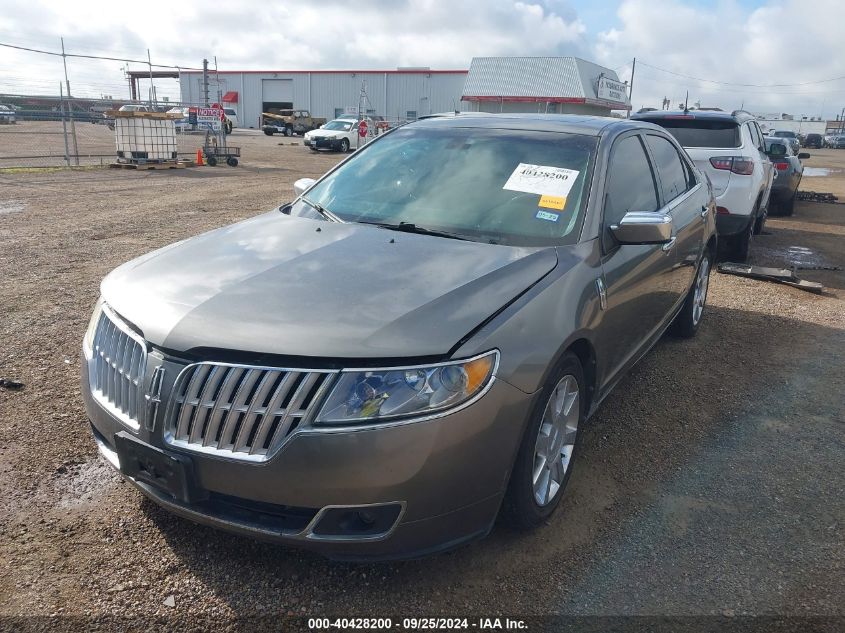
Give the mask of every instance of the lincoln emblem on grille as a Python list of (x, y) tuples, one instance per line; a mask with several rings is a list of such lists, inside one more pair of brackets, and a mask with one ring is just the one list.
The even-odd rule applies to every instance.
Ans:
[(151, 379), (149, 391), (144, 396), (147, 403), (145, 426), (149, 431), (153, 430), (159, 406), (161, 403), (161, 393), (164, 375), (166, 371), (164, 367), (159, 366), (155, 369)]

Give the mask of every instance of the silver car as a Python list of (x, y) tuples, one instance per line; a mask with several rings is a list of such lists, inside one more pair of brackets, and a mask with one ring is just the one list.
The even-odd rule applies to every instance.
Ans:
[(525, 115), (457, 115), (425, 119), (382, 135), (316, 181), (298, 180), (296, 200), (268, 213), (155, 251), (121, 266), (106, 277), (83, 344), (82, 394), (99, 450), (136, 488), (173, 513), (227, 530), (317, 550), (330, 557), (364, 559), (416, 556), (445, 549), (487, 534), (501, 511), (518, 527), (540, 526), (558, 505), (572, 470), (579, 431), (619, 380), (669, 328), (691, 337), (701, 323), (716, 246), (714, 202), (710, 186), (669, 133), (649, 123), (592, 117)]

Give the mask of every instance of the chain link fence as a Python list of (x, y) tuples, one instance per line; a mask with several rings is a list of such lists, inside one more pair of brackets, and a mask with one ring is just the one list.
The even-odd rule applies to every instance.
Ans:
[(178, 107), (186, 117), (176, 123), (177, 149), (180, 158), (193, 158), (203, 143), (205, 132), (193, 130), (187, 121), (187, 108), (198, 104), (169, 102), (153, 106), (129, 101), (25, 95), (0, 94), (0, 169), (27, 167), (67, 167), (111, 164), (116, 158), (116, 144), (113, 118), (108, 113), (125, 105), (140, 105), (152, 110), (166, 112)]

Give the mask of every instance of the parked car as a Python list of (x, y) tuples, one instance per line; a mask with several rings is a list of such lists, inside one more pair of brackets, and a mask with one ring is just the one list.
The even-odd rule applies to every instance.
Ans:
[(307, 132), (304, 136), (304, 144), (313, 150), (328, 149), (344, 153), (363, 144), (358, 135), (360, 123), (356, 120), (342, 119), (336, 119), (325, 124), (318, 129)]
[(0, 124), (16, 124), (16, 115), (15, 110), (5, 105), (0, 105)]
[(193, 127), (190, 122), (189, 114), (190, 116), (189, 107), (174, 107), (167, 110), (167, 113), (179, 118), (174, 118), (174, 123), (176, 130), (181, 132), (186, 131), (190, 131)]
[(845, 148), (845, 135), (837, 134), (838, 135), (833, 135), (830, 139), (829, 147), (837, 149)]
[(269, 213), (166, 247), (119, 267), (106, 277), (83, 344), (82, 394), (98, 448), (126, 479), (157, 503), (182, 516), (231, 531), (313, 549), (335, 558), (396, 558), (434, 552), (488, 534), (500, 510), (519, 527), (541, 526), (559, 503), (572, 470), (579, 431), (618, 381), (670, 327), (682, 336), (693, 336), (701, 323), (716, 246), (715, 203), (708, 181), (666, 131), (642, 122), (573, 116), (467, 114), (423, 120), (383, 134), (316, 181), (300, 178), (295, 201)]
[(776, 130), (767, 135), (772, 137), (789, 139), (793, 153), (797, 154), (800, 150), (800, 137), (798, 133), (788, 130)]
[(272, 135), (276, 133), (280, 133), (286, 136), (291, 136), (295, 134), (300, 134), (304, 135), (307, 132), (318, 128), (326, 123), (326, 118), (312, 117), (309, 111), (305, 110), (282, 110), (275, 113), (262, 113), (262, 129), (265, 134)]
[(226, 117), (229, 123), (228, 126), (230, 134), (232, 129), (239, 127), (239, 123), (236, 110), (232, 108), (223, 108)]
[(119, 108), (119, 111), (126, 112), (153, 112), (152, 108), (145, 105), (129, 104), (125, 104)]
[(731, 113), (711, 111), (679, 112), (660, 111), (632, 115), (632, 119), (651, 122), (661, 126), (674, 135), (698, 167), (710, 177), (716, 198), (718, 234), (727, 242), (731, 258), (740, 261), (747, 260), (753, 235), (761, 232), (766, 220), (771, 187), (774, 177), (774, 169), (766, 153), (762, 133), (756, 119), (747, 112), (735, 111)]
[(789, 216), (793, 214), (798, 189), (803, 173), (803, 165), (801, 161), (810, 157), (809, 153), (800, 153), (796, 156), (792, 151), (791, 144), (788, 139), (780, 137), (766, 137), (765, 140), (767, 152), (775, 168), (775, 177), (772, 185), (770, 206), (780, 214)]
[(824, 141), (822, 135), (814, 133), (809, 133), (804, 140), (803, 145), (806, 148), (814, 148), (821, 149), (824, 145)]

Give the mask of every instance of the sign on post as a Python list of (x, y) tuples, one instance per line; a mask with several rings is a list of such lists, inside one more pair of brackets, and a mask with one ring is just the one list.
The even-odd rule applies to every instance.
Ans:
[(599, 99), (621, 103), (628, 104), (627, 85), (621, 82), (610, 79), (604, 76), (601, 76), (598, 83), (597, 94)]
[(368, 125), (366, 121), (362, 120), (360, 123), (359, 128), (359, 132), (358, 132), (360, 137), (366, 137), (368, 133)]
[(212, 108), (198, 107), (197, 110), (197, 125), (199, 129), (205, 130), (210, 129), (215, 132), (219, 132), (222, 130), (223, 110), (219, 108), (210, 107)]

